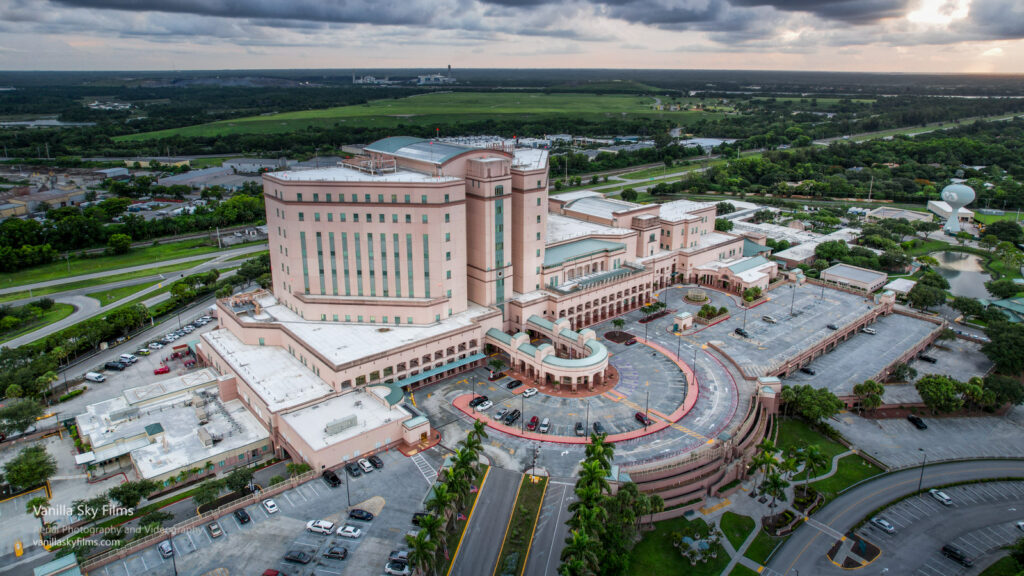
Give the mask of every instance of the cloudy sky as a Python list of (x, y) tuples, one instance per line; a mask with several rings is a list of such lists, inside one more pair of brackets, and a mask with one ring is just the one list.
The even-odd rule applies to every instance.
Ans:
[(116, 70), (270, 68), (303, 68), (496, 67), (539, 68), (549, 67), (830, 70), (848, 71), (1024, 73), (1024, 0), (0, 0), (0, 70)]

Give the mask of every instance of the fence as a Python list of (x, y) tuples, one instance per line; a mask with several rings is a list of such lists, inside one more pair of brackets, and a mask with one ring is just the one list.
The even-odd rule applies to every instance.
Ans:
[(130, 543), (124, 547), (108, 551), (86, 560), (82, 567), (83, 573), (95, 570), (109, 563), (126, 557), (142, 549), (190, 530), (232, 512), (237, 509), (253, 504), (281, 493), (316, 477), (317, 473), (313, 471), (309, 471), (263, 490), (261, 490), (211, 511), (203, 513), (168, 528), (163, 528), (158, 532)]

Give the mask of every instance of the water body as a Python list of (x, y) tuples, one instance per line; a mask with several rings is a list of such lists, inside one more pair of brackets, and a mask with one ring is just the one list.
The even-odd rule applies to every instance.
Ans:
[(32, 128), (47, 127), (70, 127), (93, 126), (97, 123), (93, 122), (62, 122), (54, 118), (46, 118), (42, 119), (21, 121), (10, 121), (0, 122), (0, 127), (28, 127)]
[(977, 298), (992, 298), (984, 286), (985, 282), (991, 280), (990, 275), (983, 270), (981, 257), (973, 254), (950, 251), (945, 251), (931, 254), (940, 262), (937, 272), (945, 278), (950, 284), (950, 291), (953, 295)]

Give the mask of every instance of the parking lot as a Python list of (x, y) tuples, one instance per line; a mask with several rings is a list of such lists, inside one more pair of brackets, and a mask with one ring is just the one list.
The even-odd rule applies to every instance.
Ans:
[(906, 419), (868, 419), (849, 413), (842, 413), (830, 422), (843, 437), (853, 442), (855, 447), (879, 460), (892, 469), (911, 467), (921, 464), (925, 456), (931, 461), (992, 457), (1024, 457), (1024, 426), (1013, 418), (993, 416), (985, 417), (954, 417), (939, 418), (922, 415), (928, 427), (924, 430), (918, 430)]
[(928, 374), (943, 374), (964, 382), (974, 376), (984, 376), (994, 365), (981, 350), (981, 344), (957, 338), (956, 340), (936, 341), (930, 348), (925, 351), (925, 355), (934, 358), (936, 362), (932, 363), (916, 358), (907, 364), (916, 369), (918, 374), (916, 380)]
[[(1024, 482), (991, 482), (950, 487), (942, 490), (953, 502), (952, 506), (945, 506), (927, 494), (907, 498), (885, 509), (878, 515), (895, 526), (895, 533), (889, 534), (872, 524), (866, 524), (856, 532), (859, 536), (881, 547), (882, 555), (872, 565), (873, 570), (889, 569), (889, 574), (914, 574), (924, 576), (948, 576), (967, 573), (976, 574), (984, 563), (978, 560), (1023, 536), (1024, 532), (1014, 526), (1014, 522), (1024, 520)], [(951, 544), (966, 552), (975, 561), (975, 568), (970, 570), (941, 554), (941, 546)]]
[[(702, 342), (713, 340), (721, 341), (723, 350), (739, 363), (748, 374), (764, 374), (778, 367), (788, 359), (812, 347), (833, 333), (826, 325), (835, 324), (841, 328), (854, 322), (875, 306), (860, 296), (808, 284), (797, 287), (791, 284), (771, 291), (769, 301), (744, 313), (735, 303), (727, 305), (733, 315), (728, 320), (690, 334)], [(735, 334), (736, 328), (744, 328), (750, 335), (746, 338)], [(766, 315), (773, 317), (777, 322), (773, 324), (761, 320)]]
[[(252, 521), (243, 525), (232, 513), (218, 519), (224, 535), (213, 539), (204, 527), (173, 537), (174, 561), (162, 558), (155, 545), (89, 573), (105, 576), (171, 575), (198, 576), (224, 566), (233, 574), (260, 574), (267, 569), (277, 569), (290, 576), (382, 574), (390, 551), (406, 548), (404, 535), (415, 528), (411, 523), (412, 513), (420, 511), (431, 481), (430, 472), (440, 466), (442, 458), (438, 451), (432, 450), (417, 455), (419, 463), (394, 451), (381, 454), (384, 468), (358, 478), (351, 478), (339, 470), (344, 485), (332, 488), (318, 478), (272, 497), (280, 510), (272, 515), (257, 504), (245, 508)], [(338, 527), (348, 524), (361, 528), (364, 534), (355, 540), (306, 532), (307, 521), (318, 519), (330, 520)], [(369, 523), (347, 519), (349, 495), (353, 507), (367, 509), (377, 516)], [(314, 561), (305, 565), (286, 562), (283, 557), (290, 550), (302, 550), (314, 554)], [(349, 552), (346, 560), (327, 559), (322, 554), (332, 545), (344, 546)]]
[[(878, 333), (874, 335), (861, 333), (840, 344), (830, 352), (816, 358), (807, 365), (814, 371), (814, 375), (798, 371), (785, 379), (787, 384), (796, 385), (808, 384), (818, 388), (826, 388), (839, 396), (852, 395), (853, 386), (875, 376), (938, 327), (934, 324), (912, 317), (895, 314), (880, 317), (871, 327)], [(956, 364), (955, 360), (948, 360), (948, 365)], [(921, 365), (918, 370), (926, 370)], [(921, 362), (927, 366), (933, 365)]]

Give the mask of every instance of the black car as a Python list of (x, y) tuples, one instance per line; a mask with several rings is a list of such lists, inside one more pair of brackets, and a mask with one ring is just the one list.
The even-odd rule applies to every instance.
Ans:
[(327, 469), (322, 474), (322, 479), (331, 487), (337, 487), (341, 485), (341, 480), (334, 471)]
[(918, 357), (921, 360), (932, 364), (937, 363), (937, 359), (931, 356), (924, 354), (919, 354)]
[(601, 435), (605, 433), (604, 427), (603, 426), (600, 422), (596, 421), (592, 424), (593, 428), (593, 429), (596, 434)]
[(384, 464), (382, 460), (379, 456), (375, 455), (371, 455), (366, 458), (377, 470), (383, 468)]
[(575, 426), (575, 435), (581, 437), (586, 435), (585, 428), (583, 422), (576, 421)]
[(506, 384), (507, 389), (512, 390), (517, 388), (523, 385), (523, 382), (519, 380), (512, 380)]
[(243, 524), (250, 523), (251, 519), (248, 513), (243, 509), (241, 508), (233, 512), (235, 517), (239, 523)]
[(907, 419), (919, 430), (923, 430), (927, 429), (927, 424), (919, 417), (915, 415), (908, 415)]
[(505, 417), (504, 424), (509, 426), (515, 423), (519, 419), (521, 415), (521, 410), (516, 409), (511, 412)]
[(829, 323), (831, 324), (827, 324), (827, 328), (831, 330), (837, 330), (839, 329), (837, 325), (835, 324)]
[(346, 463), (345, 468), (346, 472), (353, 478), (358, 477), (362, 475), (362, 471), (358, 464), (354, 462), (351, 462), (347, 464)]
[(412, 519), (412, 524), (415, 526), (420, 526), (421, 519), (432, 515), (424, 512), (418, 512), (413, 514)]
[(479, 405), (488, 400), (488, 397), (484, 395), (480, 395), (472, 399), (469, 403), (469, 407), (475, 407)]
[(738, 335), (745, 338), (749, 338), (750, 336), (748, 332), (745, 329), (741, 328), (737, 328), (733, 331)]
[(800, 370), (802, 372), (809, 375), (815, 375), (816, 371), (812, 368), (808, 367), (801, 367)]
[(354, 509), (349, 512), (349, 518), (362, 521), (371, 521), (374, 519), (374, 515), (366, 510), (360, 509)]
[(105, 363), (104, 367), (107, 369), (121, 371), (125, 370), (127, 366), (125, 363), (117, 361), (113, 361)]
[(332, 546), (325, 552), (324, 552), (323, 556), (330, 559), (334, 559), (343, 560), (347, 558), (347, 548), (338, 546)]
[(295, 563), (304, 564), (310, 563), (313, 559), (312, 554), (303, 550), (291, 550), (286, 553), (284, 560)]
[(942, 547), (942, 554), (966, 567), (970, 567), (973, 566), (973, 562), (964, 551), (952, 545), (947, 544)]

